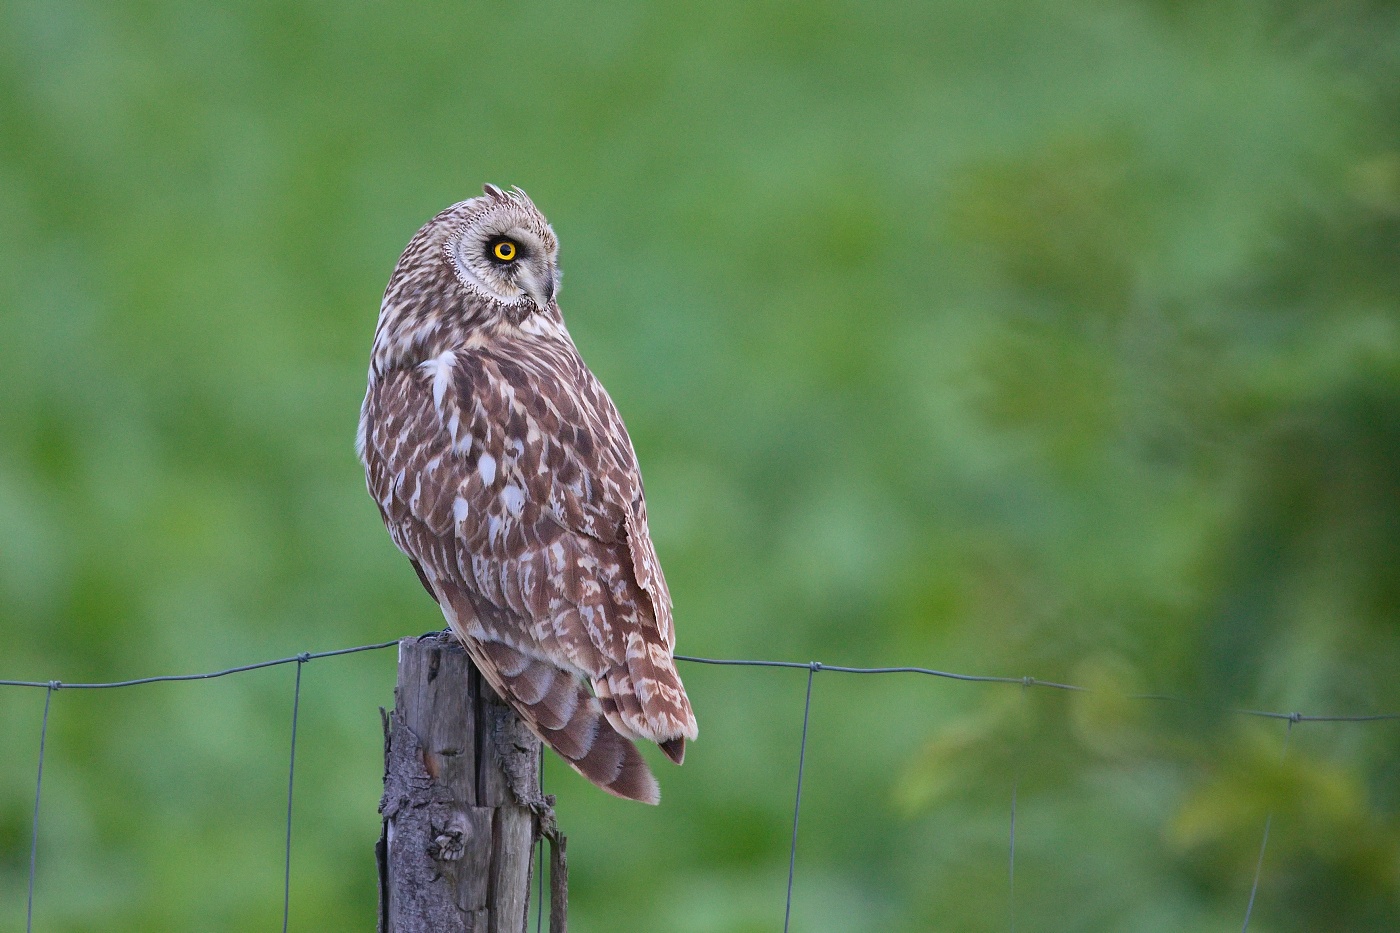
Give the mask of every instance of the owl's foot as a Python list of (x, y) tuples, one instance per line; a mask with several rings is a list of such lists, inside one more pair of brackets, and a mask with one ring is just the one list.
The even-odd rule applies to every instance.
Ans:
[(455, 638), (449, 626), (443, 629), (427, 632), (417, 637), (416, 641), (421, 641), (433, 639), (439, 639), (450, 642), (455, 642)]

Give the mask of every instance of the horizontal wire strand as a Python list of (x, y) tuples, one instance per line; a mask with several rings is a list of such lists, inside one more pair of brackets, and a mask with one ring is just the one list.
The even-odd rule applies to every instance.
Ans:
[[(929, 668), (908, 666), (892, 667), (856, 667), (824, 664), (819, 662), (803, 662), (745, 659), (718, 659), (676, 654), (676, 660), (709, 665), (806, 669), (815, 664), (817, 670), (855, 674), (883, 674), (912, 673), (965, 682), (995, 683), (1047, 688), (1082, 693), (1100, 693), (1085, 687), (1028, 677), (1013, 677), (956, 673)], [(1353, 722), (1400, 721), (1400, 712), (1356, 715), (1310, 714), (1256, 710), (1244, 708), (1222, 708), (1228, 713), (1301, 722)], [(1164, 694), (1123, 694), (1126, 699), (1164, 701), (1210, 708), (1210, 704)]]
[[(995, 683), (1087, 693), (1096, 692), (1082, 686), (1034, 678), (968, 674), (915, 666), (861, 667), (781, 660), (709, 658), (677, 654), (675, 660), (706, 665), (801, 669), (808, 669), (862, 675), (875, 675), (909, 673), (965, 682)], [(156, 683), (206, 680), (281, 665), (394, 647), (401, 639), (326, 651), (305, 653), (203, 673), (154, 676), (114, 682), (92, 683), (70, 683), (59, 681), (0, 680), (0, 686), (23, 687), (47, 689), (109, 689)], [(1294, 722), (1365, 722), (1400, 721), (1400, 712), (1349, 715), (1339, 714), (1308, 714), (1229, 707), (1228, 712), (1255, 717), (1290, 720)], [(1207, 707), (1211, 705), (1190, 699), (1155, 693), (1123, 694), (1125, 698), (1179, 703)]]
[(152, 683), (206, 680), (291, 663), (305, 663), (306, 661), (367, 651), (384, 649), (398, 645), (401, 639), (395, 639), (391, 641), (312, 653), (302, 653), (283, 658), (244, 665), (206, 673), (155, 676), (122, 681), (101, 683), (70, 683), (59, 681), (44, 681), (0, 680), (0, 686), (29, 687), (41, 687), (57, 689), (102, 689), (128, 687)]

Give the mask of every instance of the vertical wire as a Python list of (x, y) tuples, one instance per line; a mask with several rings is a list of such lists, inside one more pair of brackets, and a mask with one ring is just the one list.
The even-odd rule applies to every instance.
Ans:
[(1014, 933), (1016, 925), (1015, 896), (1015, 855), (1017, 800), (1019, 780), (1019, 768), (1013, 773), (1013, 783), (1011, 797), (1009, 846), (1008, 906), (1009, 930)]
[(297, 657), (292, 716), (286, 816), (284, 864), (284, 897), (282, 931), (287, 933), (289, 918), (290, 892), (290, 871), (292, 828), (292, 813), (300, 692), (303, 666), (310, 657), (304, 653)]
[(33, 811), (26, 910), (26, 933), (32, 933), (33, 904), (37, 856), (37, 843), (43, 771), (44, 767), (47, 731), (52, 697), (54, 692), (61, 684), (56, 681), (50, 681), (47, 687), (41, 727), (41, 736), (39, 749), (34, 807)]
[[(536, 840), (537, 907), (537, 914), (536, 933), (542, 933), (542, 923), (544, 896), (543, 867), (544, 838), (542, 833)], [(540, 797), (544, 799), (544, 784), (545, 746), (541, 741), (537, 774)]]
[(812, 661), (808, 667), (809, 674), (807, 680), (802, 729), (791, 841), (783, 932), (788, 933), (790, 921), (793, 888), (795, 873), (795, 862), (805, 762), (805, 753), (807, 742), (813, 681), (815, 673), (823, 666), (818, 662)]
[[(1013, 753), (1013, 781), (1011, 793), (1008, 869), (1008, 920), (1010, 933), (1014, 933), (1016, 925), (1015, 880), (1016, 828), (1019, 781), (1021, 766), (1019, 753)], [(1023, 713), (1025, 708), (1026, 689), (1033, 683), (1029, 677), (1022, 681), (1021, 701)]]
[(1266, 817), (1262, 839), (1243, 924), (1242, 931), (1248, 931), (1254, 907), (1265, 852), (1270, 832), (1273, 813), (1271, 811)]
[[(1260, 847), (1257, 859), (1246, 911), (1242, 928), (1242, 933), (1247, 933), (1250, 923), (1262, 872), (1262, 867), (1268, 842), (1273, 814), (1272, 808), (1267, 815)], [(1286, 759), (1294, 724), (1300, 720), (1299, 714), (1294, 713), (1289, 718), (1281, 760)]]

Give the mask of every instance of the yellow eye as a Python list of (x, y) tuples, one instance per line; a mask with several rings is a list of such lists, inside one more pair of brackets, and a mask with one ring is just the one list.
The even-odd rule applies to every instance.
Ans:
[(517, 249), (515, 244), (508, 240), (502, 240), (495, 244), (492, 251), (495, 258), (503, 262), (509, 262), (515, 260), (517, 253)]

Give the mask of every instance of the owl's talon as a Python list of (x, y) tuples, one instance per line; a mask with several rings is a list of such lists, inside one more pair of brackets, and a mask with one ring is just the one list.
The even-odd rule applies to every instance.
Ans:
[(530, 808), (536, 819), (539, 835), (557, 843), (562, 835), (558, 827), (554, 805), (556, 799), (554, 795), (542, 795)]
[(441, 630), (436, 630), (424, 633), (416, 638), (415, 640), (419, 642), (435, 638), (441, 638), (449, 641), (452, 637), (452, 632), (449, 626)]

